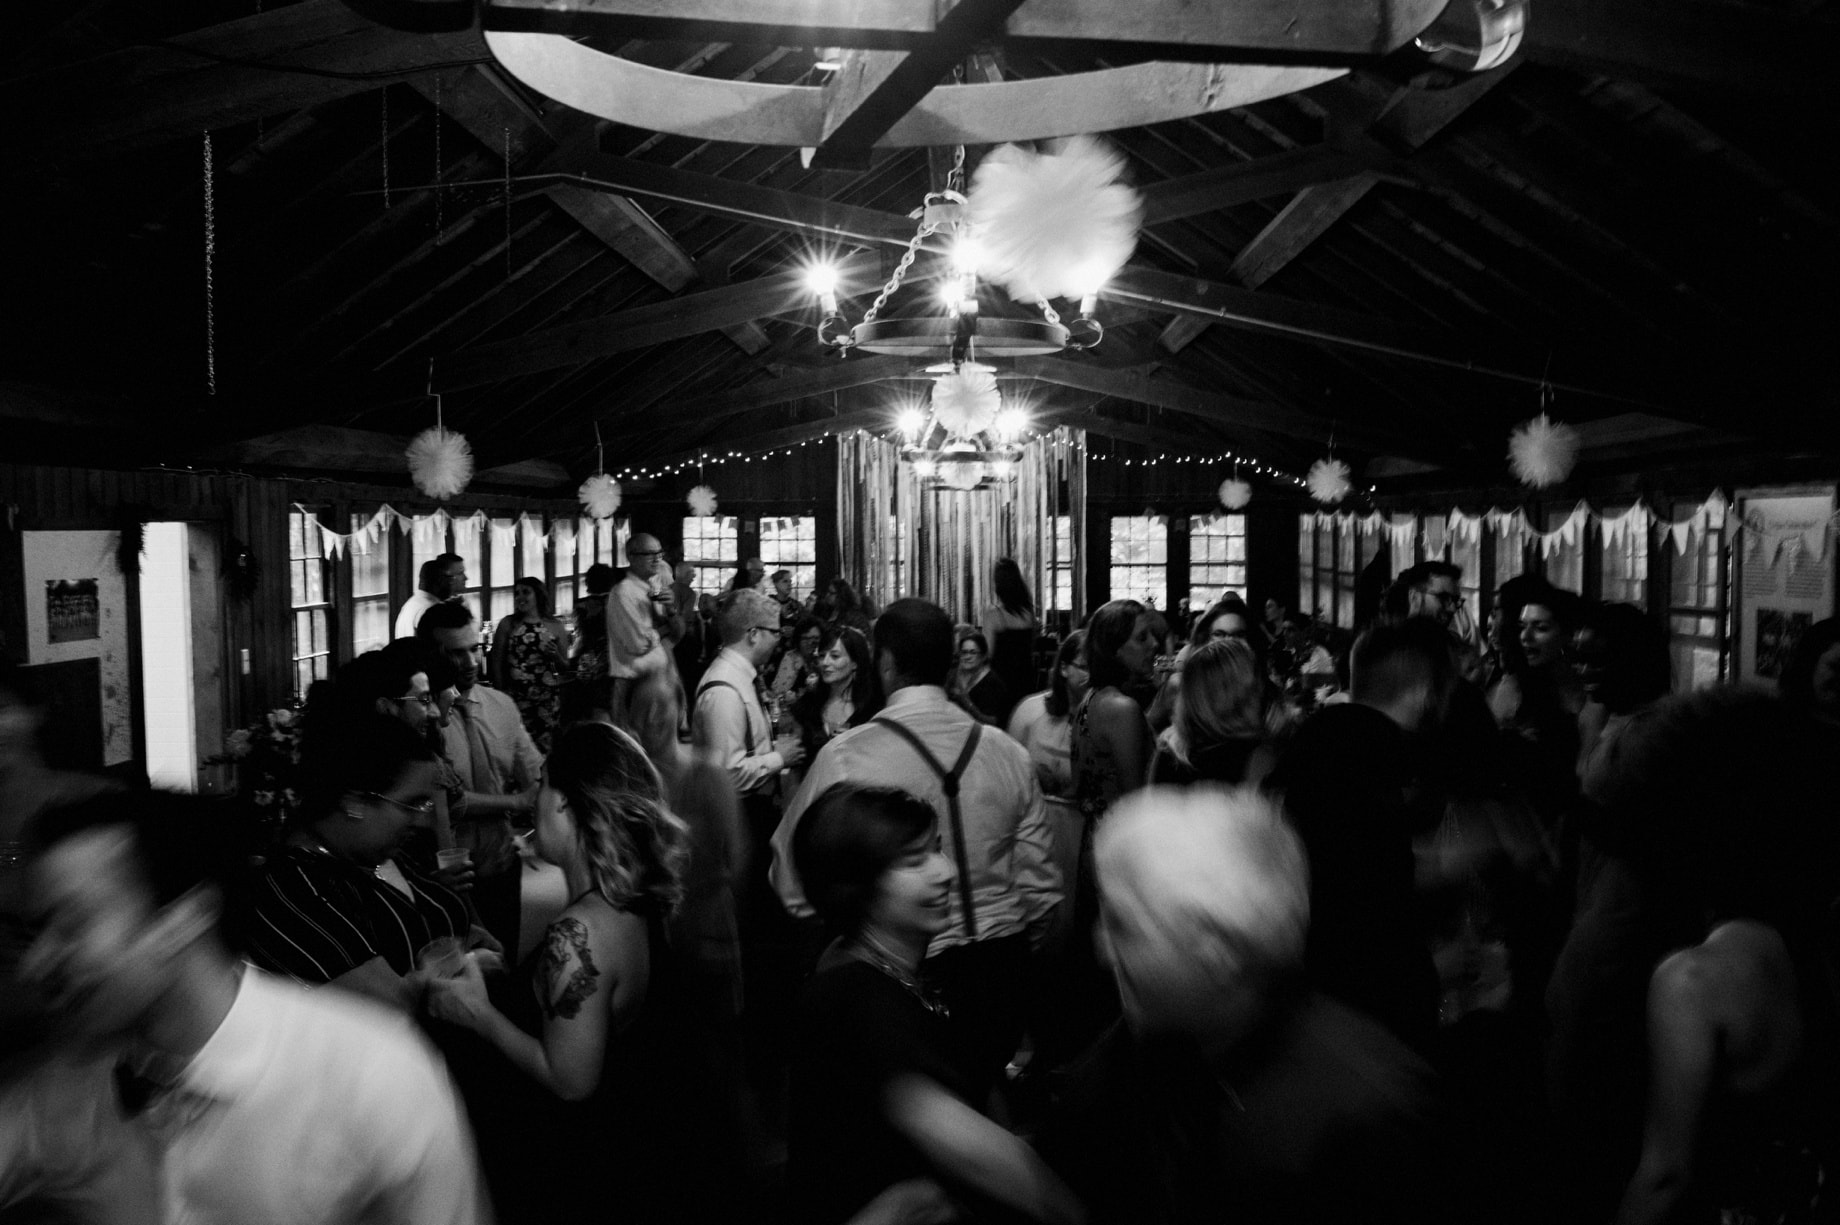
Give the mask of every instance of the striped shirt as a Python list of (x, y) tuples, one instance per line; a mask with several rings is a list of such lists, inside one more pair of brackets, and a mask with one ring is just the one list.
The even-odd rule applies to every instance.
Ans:
[(413, 970), (417, 951), (437, 937), (466, 936), (471, 925), (461, 896), (399, 857), (394, 861), (414, 894), (408, 897), (361, 865), (302, 847), (285, 847), (271, 858), (254, 883), (248, 938), (250, 959), (257, 965), (309, 984), (326, 983), (380, 955), (400, 975)]

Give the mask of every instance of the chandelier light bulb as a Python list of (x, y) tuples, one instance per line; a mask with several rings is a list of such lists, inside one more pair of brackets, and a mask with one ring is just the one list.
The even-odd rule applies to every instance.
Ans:
[(925, 414), (917, 408), (909, 408), (900, 412), (897, 417), (896, 424), (898, 430), (911, 439), (917, 437), (925, 426)]

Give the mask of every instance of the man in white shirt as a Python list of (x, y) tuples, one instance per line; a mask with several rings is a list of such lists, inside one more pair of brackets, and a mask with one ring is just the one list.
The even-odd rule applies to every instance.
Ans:
[(663, 550), (655, 537), (643, 533), (634, 535), (627, 543), (628, 569), (610, 595), (607, 606), (609, 671), (613, 679), (613, 711), (623, 714), (633, 680), (670, 667), (672, 660), (668, 640), (674, 639), (673, 627), (674, 599), (662, 566)]
[(394, 626), (394, 638), (413, 637), (422, 617), (429, 609), (454, 597), (466, 588), (468, 578), (463, 558), (447, 552), (422, 564), (418, 578), (419, 589), (399, 610)]
[(460, 1225), (489, 1221), (469, 1130), (440, 1060), (409, 1021), (344, 992), (307, 992), (238, 962), (221, 927), (227, 893), (248, 856), (235, 814), (212, 800), (160, 792), (110, 795), (54, 813), (37, 831), (43, 849), (33, 866), (34, 903), (43, 926), (22, 967), (60, 1023), (60, 1038), (74, 1049), (117, 1058), (115, 1109), (151, 1157), (161, 1218), (205, 1225), (332, 1225), (349, 1222)]
[[(799, 916), (812, 914), (792, 862), (791, 843), (800, 818), (815, 799), (839, 784), (897, 788), (925, 800), (939, 813), (942, 844), (957, 868), (947, 928), (929, 945), (927, 975), (940, 986), (969, 1045), (974, 1048), (986, 1089), (1014, 1053), (1022, 1030), (1031, 948), (1045, 936), (1063, 890), (1060, 874), (1050, 858), (1051, 838), (1044, 803), (1027, 750), (993, 728), (978, 729), (977, 719), (949, 700), (943, 686), (954, 661), (954, 627), (946, 612), (925, 600), (903, 599), (892, 603), (875, 625), (876, 665), (889, 700), (875, 720), (840, 734), (821, 749), (773, 836), (772, 883), (788, 911)], [(955, 829), (945, 777), (955, 768), (959, 820)]]

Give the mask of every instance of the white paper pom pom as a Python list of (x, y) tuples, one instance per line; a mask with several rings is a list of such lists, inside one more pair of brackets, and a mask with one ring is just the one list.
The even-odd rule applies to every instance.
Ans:
[(603, 472), (588, 477), (578, 489), (578, 496), (584, 508), (593, 519), (604, 519), (613, 515), (621, 505), (623, 494), (622, 488), (618, 481)]
[(1003, 287), (1013, 300), (1033, 302), (1053, 297), (1076, 298), (1095, 290), (1125, 264), (1134, 249), (1142, 217), (1142, 200), (1136, 190), (1120, 181), (1126, 164), (1120, 153), (1092, 137), (1073, 137), (1040, 154), (1008, 144), (987, 155), (975, 172), (967, 199), (976, 244), (978, 276)]
[(717, 502), (716, 490), (705, 484), (699, 484), (689, 491), (686, 500), (694, 516), (703, 517), (711, 516), (716, 512)]
[(473, 475), (474, 463), (470, 446), (463, 435), (438, 426), (425, 429), (413, 439), (405, 452), (414, 485), (424, 494), (435, 499), (445, 499), (455, 496), (465, 489)]
[(1219, 488), (1218, 496), (1221, 503), (1226, 509), (1235, 510), (1243, 508), (1251, 501), (1252, 489), (1249, 483), (1241, 479), (1233, 478), (1223, 482)]
[(1570, 474), (1576, 463), (1582, 440), (1577, 431), (1568, 425), (1554, 422), (1543, 412), (1539, 417), (1524, 423), (1511, 434), (1508, 452), (1513, 472), (1522, 483), (1534, 487), (1545, 487), (1563, 482)]
[(1316, 500), (1325, 504), (1337, 503), (1346, 497), (1351, 487), (1351, 470), (1344, 461), (1326, 458), (1317, 460), (1309, 469), (1306, 480), (1309, 491)]
[(989, 369), (967, 367), (957, 371), (942, 375), (936, 380), (932, 398), (933, 409), (938, 420), (950, 436), (965, 437), (985, 431), (993, 426), (1002, 404), (994, 375)]

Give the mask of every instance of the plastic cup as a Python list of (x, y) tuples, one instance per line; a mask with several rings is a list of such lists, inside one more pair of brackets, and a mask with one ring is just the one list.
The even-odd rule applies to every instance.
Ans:
[(467, 952), (464, 943), (456, 937), (442, 937), (430, 942), (417, 952), (416, 966), (436, 978), (452, 978), (464, 975)]
[(442, 870), (448, 870), (470, 866), (471, 862), (470, 849), (457, 847), (438, 850), (436, 857), (437, 867)]

